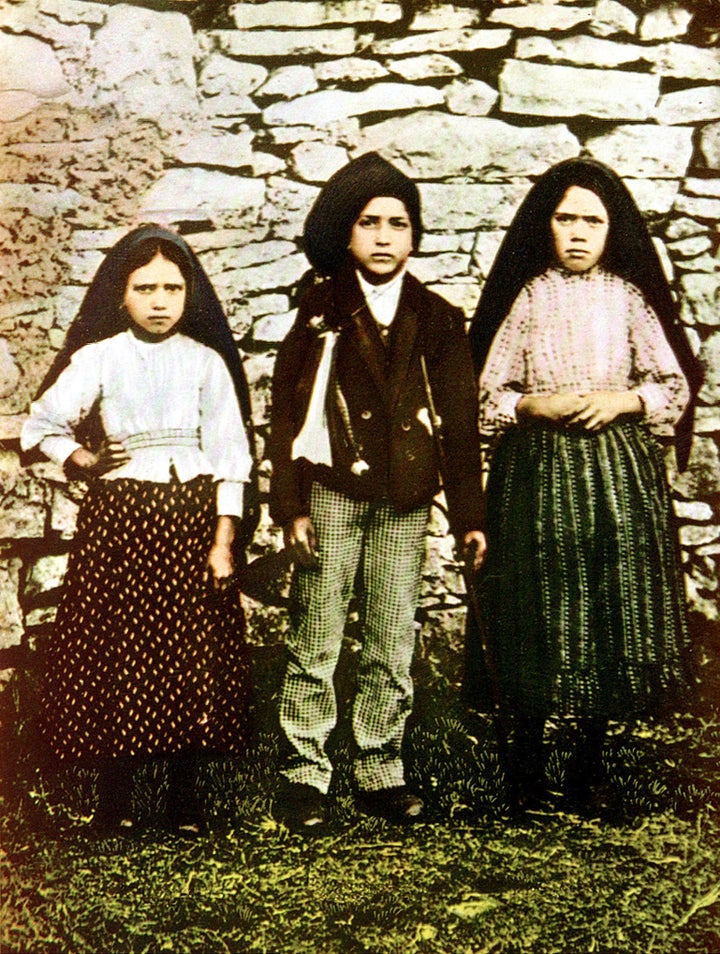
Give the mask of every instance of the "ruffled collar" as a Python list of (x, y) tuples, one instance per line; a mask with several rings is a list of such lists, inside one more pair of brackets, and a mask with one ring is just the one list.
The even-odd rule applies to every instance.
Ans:
[(589, 269), (578, 272), (567, 268), (560, 264), (550, 265), (548, 271), (557, 274), (567, 281), (587, 281), (610, 274), (599, 263)]

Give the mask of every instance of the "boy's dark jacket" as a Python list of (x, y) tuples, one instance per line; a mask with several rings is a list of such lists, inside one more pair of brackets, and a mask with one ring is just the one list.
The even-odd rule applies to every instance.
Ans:
[[(281, 345), (274, 370), (269, 453), (273, 470), (270, 498), (271, 517), (281, 527), (296, 517), (309, 514), (309, 489), (313, 479), (356, 500), (377, 501), (388, 498), (400, 512), (428, 504), (438, 491), (440, 465), (433, 435), (417, 416), (419, 409), (429, 408), (419, 355), (424, 352), (436, 411), (441, 419), (444, 451), (444, 479), (451, 529), (457, 538), (483, 524), (476, 384), (461, 312), (406, 272), (397, 311), (386, 346), (369, 310), (353, 268), (348, 266), (334, 276), (310, 288), (302, 299), (295, 324)], [(370, 468), (360, 477), (351, 472), (356, 453), (349, 441), (332, 380), (326, 407), (331, 439), (333, 466), (313, 465), (304, 460), (291, 461), (292, 442), (303, 425), (323, 343), (317, 326), (322, 323), (340, 332), (335, 351), (334, 376), (346, 404), (356, 445)]]

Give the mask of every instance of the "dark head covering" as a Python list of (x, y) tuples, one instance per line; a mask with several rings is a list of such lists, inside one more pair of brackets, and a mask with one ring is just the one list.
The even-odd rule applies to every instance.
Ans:
[(403, 202), (411, 222), (414, 250), (419, 247), (422, 234), (421, 205), (418, 189), (414, 182), (375, 151), (360, 156), (333, 174), (317, 197), (307, 217), (304, 230), (305, 252), (312, 265), (321, 275), (334, 275), (346, 260), (351, 230), (360, 213), (374, 197), (393, 197)]
[[(158, 251), (179, 266), (187, 285), (185, 310), (176, 328), (180, 332), (211, 348), (221, 355), (232, 378), (246, 431), (252, 456), (255, 461), (255, 444), (248, 384), (238, 350), (220, 302), (198, 258), (181, 236), (169, 230), (153, 224), (145, 224), (131, 231), (110, 249), (97, 271), (80, 307), (79, 313), (68, 330), (64, 346), (55, 359), (41, 385), (37, 395), (42, 394), (69, 364), (73, 354), (83, 346), (115, 335), (129, 328), (130, 320), (123, 303), (128, 278), (134, 270), (151, 260)], [(257, 478), (254, 466), (250, 484), (246, 489), (243, 522), (239, 537), (241, 545), (245, 545), (253, 534), (259, 518)], [(91, 416), (84, 436), (91, 441), (101, 436), (98, 419)]]
[[(552, 167), (539, 178), (519, 208), (503, 240), (485, 284), (469, 331), (476, 372), (481, 373), (493, 339), (523, 285), (557, 262), (551, 232), (551, 217), (568, 189), (577, 186), (592, 191), (600, 198), (608, 213), (609, 231), (601, 262), (604, 267), (636, 286), (658, 317), (668, 340), (695, 397), (702, 381), (702, 372), (680, 323), (676, 305), (646, 224), (632, 196), (617, 174), (600, 162), (587, 158), (576, 158), (564, 161)], [(692, 402), (676, 426), (676, 446), (679, 466), (683, 469), (687, 463), (692, 435)]]

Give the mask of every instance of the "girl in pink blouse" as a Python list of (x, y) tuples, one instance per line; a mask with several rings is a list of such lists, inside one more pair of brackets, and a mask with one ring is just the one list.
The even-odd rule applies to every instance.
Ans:
[[(601, 752), (608, 721), (654, 711), (687, 695), (694, 682), (677, 545), (663, 460), (657, 440), (675, 434), (680, 467), (687, 463), (691, 430), (691, 395), (699, 386), (699, 370), (677, 319), (675, 305), (643, 219), (627, 189), (610, 169), (590, 159), (573, 159), (551, 168), (533, 187), (511, 225), (488, 278), (470, 333), (480, 381), (480, 428), (494, 448), (487, 490), (488, 554), (477, 588), (503, 703), (515, 717), (513, 780), (521, 805), (545, 795), (542, 743), (545, 721), (552, 714), (575, 717), (580, 730), (576, 750), (566, 772), (567, 793), (585, 800), (604, 774)], [(480, 706), (481, 674), (477, 633), (469, 627), (466, 693), (471, 704)]]

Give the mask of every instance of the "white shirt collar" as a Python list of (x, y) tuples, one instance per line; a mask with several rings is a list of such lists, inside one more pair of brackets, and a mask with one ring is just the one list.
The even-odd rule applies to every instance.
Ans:
[(357, 269), (356, 274), (367, 304), (374, 318), (381, 325), (387, 328), (392, 322), (396, 313), (402, 288), (402, 281), (407, 267), (403, 267), (390, 281), (377, 285), (370, 284)]

